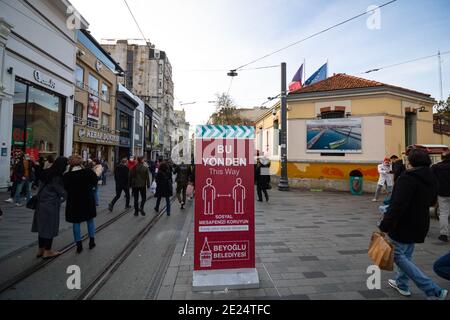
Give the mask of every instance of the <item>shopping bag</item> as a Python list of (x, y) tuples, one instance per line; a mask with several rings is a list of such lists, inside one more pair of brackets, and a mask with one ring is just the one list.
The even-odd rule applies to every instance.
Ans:
[(150, 191), (153, 195), (154, 193), (155, 195), (156, 191), (157, 186), (156, 181), (153, 181), (150, 187)]
[(191, 198), (193, 197), (194, 189), (193, 185), (191, 184), (189, 184), (186, 190), (186, 193), (187, 197)]
[(382, 270), (393, 271), (394, 259), (394, 245), (389, 242), (386, 238), (385, 233), (375, 232), (372, 234), (371, 241), (369, 247), (368, 254), (372, 261), (376, 265)]

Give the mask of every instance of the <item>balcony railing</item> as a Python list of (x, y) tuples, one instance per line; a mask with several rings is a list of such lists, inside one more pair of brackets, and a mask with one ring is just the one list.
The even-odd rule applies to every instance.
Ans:
[(105, 95), (95, 90), (92, 90), (88, 85), (78, 81), (76, 81), (76, 86), (81, 89), (99, 98), (105, 102), (108, 103), (110, 103), (110, 98), (111, 98), (109, 94)]
[(438, 134), (444, 133), (442, 134), (450, 135), (450, 125), (448, 124), (434, 124), (433, 127), (435, 133), (440, 133)]
[(75, 116), (74, 117), (74, 124), (76, 124), (80, 126), (84, 126), (90, 128), (105, 132), (112, 134), (116, 134), (116, 130), (111, 129), (109, 126), (103, 125), (97, 122), (90, 120), (85, 119)]

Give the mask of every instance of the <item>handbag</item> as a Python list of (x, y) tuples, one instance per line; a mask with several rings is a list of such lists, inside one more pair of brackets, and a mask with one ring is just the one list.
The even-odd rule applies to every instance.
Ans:
[(39, 197), (39, 196), (42, 191), (47, 185), (47, 183), (45, 183), (42, 188), (38, 191), (38, 193), (31, 198), (27, 203), (26, 206), (27, 208), (32, 210), (36, 210)]
[(369, 247), (368, 254), (374, 264), (378, 266), (382, 270), (393, 271), (394, 261), (394, 249), (395, 249), (394, 245), (387, 240), (385, 234), (380, 232), (374, 232), (372, 235)]

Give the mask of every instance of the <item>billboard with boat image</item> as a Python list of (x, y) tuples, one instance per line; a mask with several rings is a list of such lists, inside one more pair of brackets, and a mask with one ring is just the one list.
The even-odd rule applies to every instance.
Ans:
[(307, 153), (362, 153), (362, 118), (339, 118), (337, 119), (312, 120), (306, 121), (307, 131)]

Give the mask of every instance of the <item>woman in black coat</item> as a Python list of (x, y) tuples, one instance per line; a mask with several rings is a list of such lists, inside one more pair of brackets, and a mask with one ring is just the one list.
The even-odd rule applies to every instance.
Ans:
[(82, 165), (83, 159), (79, 156), (73, 156), (69, 158), (69, 171), (63, 176), (64, 186), (68, 195), (67, 197), (66, 212), (66, 221), (72, 223), (73, 223), (73, 229), (74, 239), (77, 245), (77, 253), (79, 253), (83, 250), (81, 238), (81, 228), (80, 224), (83, 222), (87, 222), (89, 236), (90, 238), (89, 248), (91, 249), (95, 247), (95, 228), (94, 219), (96, 216), (96, 205), (93, 190), (96, 186), (98, 182), (98, 177), (92, 170), (84, 168)]
[(157, 184), (155, 196), (157, 200), (155, 208), (154, 207), (155, 211), (159, 212), (159, 208), (162, 197), (166, 199), (166, 211), (168, 216), (170, 216), (170, 208), (171, 210), (170, 202), (170, 198), (173, 194), (173, 188), (171, 176), (167, 162), (160, 163), (160, 166), (158, 172), (156, 176), (156, 184)]
[(267, 202), (268, 200), (269, 202), (269, 196), (267, 191), (270, 185), (270, 177), (269, 172), (270, 162), (265, 159), (262, 160), (258, 159), (255, 172), (255, 177), (257, 188), (258, 201), (263, 202), (262, 193), (264, 193)]
[(68, 158), (60, 157), (55, 161), (53, 166), (41, 173), (41, 185), (37, 197), (38, 200), (34, 214), (32, 228), (32, 232), (38, 233), (39, 250), (37, 256), (38, 258), (51, 259), (61, 254), (51, 250), (53, 239), (59, 234), (60, 212), (61, 204), (66, 200), (66, 193), (63, 186), (62, 177), (67, 168)]

